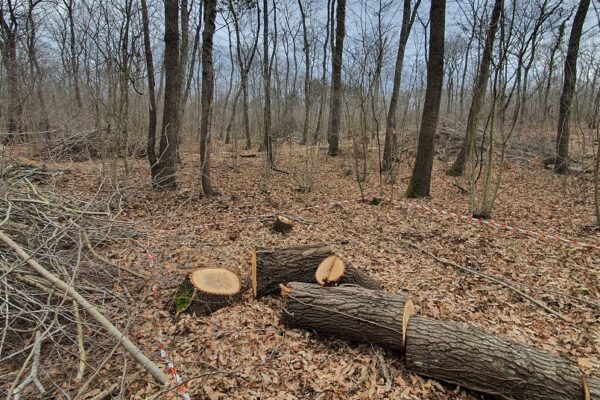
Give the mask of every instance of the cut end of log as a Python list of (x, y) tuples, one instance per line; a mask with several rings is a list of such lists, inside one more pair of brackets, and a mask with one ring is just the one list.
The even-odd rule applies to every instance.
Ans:
[(273, 230), (276, 232), (282, 233), (286, 233), (290, 231), (292, 229), (293, 225), (293, 221), (290, 219), (284, 216), (279, 215), (281, 216), (277, 216), (273, 225)]
[(345, 271), (345, 266), (343, 260), (337, 256), (333, 255), (328, 257), (321, 262), (318, 267), (315, 274), (316, 281), (322, 286), (332, 283), (338, 282), (344, 275)]
[(204, 293), (216, 295), (231, 296), (239, 293), (241, 287), (239, 279), (234, 273), (228, 270), (220, 268), (202, 268), (194, 271), (190, 274), (190, 281), (196, 289)]
[(406, 346), (406, 337), (408, 325), (409, 320), (411, 316), (413, 316), (415, 312), (414, 305), (411, 299), (407, 298), (405, 302), (404, 307), (402, 321), (402, 344), (403, 350)]
[(257, 259), (256, 250), (253, 250), (251, 254), (251, 277), (253, 292), (253, 293), (256, 298), (257, 292)]

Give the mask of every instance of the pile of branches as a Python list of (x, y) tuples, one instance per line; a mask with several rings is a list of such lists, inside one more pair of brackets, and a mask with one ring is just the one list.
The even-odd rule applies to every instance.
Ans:
[(55, 161), (84, 161), (92, 159), (110, 158), (117, 157), (134, 157), (141, 158), (145, 157), (145, 146), (140, 140), (131, 140), (125, 145), (123, 140), (118, 140), (110, 129), (103, 128), (86, 131), (70, 133), (60, 137), (51, 139), (46, 144), (46, 152), (45, 156), (49, 159)]
[[(123, 242), (132, 239), (127, 226), (112, 219), (97, 201), (79, 202), (39, 189), (28, 177), (27, 173), (2, 176), (0, 188), (0, 373), (11, 385), (10, 390), (15, 398), (26, 397), (24, 390), (33, 390), (34, 386), (41, 393), (57, 390), (83, 390), (98, 373), (96, 362), (121, 345), (127, 348), (129, 344), (144, 357), (134, 345), (116, 329), (112, 322), (125, 326), (124, 316), (131, 315), (136, 303), (130, 295), (144, 283), (142, 275), (112, 262), (99, 253), (99, 247), (115, 241)], [(24, 169), (14, 165), (6, 170), (15, 171)], [(79, 386), (72, 387), (71, 382), (80, 382)], [(68, 383), (59, 387), (55, 381)]]

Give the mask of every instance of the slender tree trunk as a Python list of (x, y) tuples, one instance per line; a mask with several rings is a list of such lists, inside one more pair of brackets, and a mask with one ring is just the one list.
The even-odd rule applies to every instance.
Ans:
[(266, 154), (267, 163), (269, 167), (273, 167), (273, 156), (271, 132), (271, 70), (269, 62), (269, 40), (268, 36), (269, 32), (268, 23), (268, 0), (263, 0), (263, 69), (264, 91), (265, 100), (264, 101), (264, 108), (263, 112), (264, 116), (264, 121), (263, 144)]
[(210, 131), (214, 85), (213, 46), (213, 38), (215, 30), (215, 25), (217, 0), (204, 0), (204, 23), (202, 53), (202, 81), (201, 104), (202, 113), (200, 125), (200, 155), (203, 193), (208, 196), (213, 194), (210, 178)]
[(147, 157), (150, 167), (153, 186), (155, 184), (155, 180), (157, 173), (157, 159), (155, 147), (156, 143), (157, 115), (155, 89), (155, 75), (149, 27), (149, 20), (147, 2), (146, 0), (141, 0), (141, 5), (143, 29), (143, 33), (144, 47), (147, 76), (149, 103), (148, 101), (149, 123), (147, 137)]
[(417, 155), (412, 175), (407, 191), (407, 197), (424, 197), (429, 195), (430, 191), (431, 174), (434, 156), (434, 140), (437, 127), (443, 85), (444, 69), (445, 14), (446, 0), (432, 0), (430, 11), (430, 31), (429, 54), (427, 68), (427, 83), (417, 150)]
[(577, 61), (579, 50), (579, 46), (585, 20), (590, 3), (590, 0), (580, 0), (578, 8), (574, 18), (569, 40), (568, 48), (564, 66), (564, 80), (562, 92), (560, 99), (557, 130), (556, 149), (556, 153), (554, 169), (556, 173), (564, 174), (568, 171), (569, 161), (569, 144), (570, 136), (569, 125), (572, 101), (575, 90), (577, 69)]
[(323, 52), (322, 69), (321, 84), (322, 82), (321, 90), (319, 107), (316, 124), (315, 130), (313, 136), (313, 142), (317, 142), (321, 134), (321, 129), (327, 91), (325, 90), (327, 82), (326, 78), (327, 74), (327, 51), (329, 39), (329, 27), (330, 21), (332, 17), (330, 17), (331, 13), (329, 11), (331, 7), (332, 0), (328, 0), (327, 7), (327, 20), (325, 28), (325, 37), (323, 45)]
[(73, 86), (76, 104), (79, 109), (82, 109), (82, 102), (80, 88), (79, 65), (79, 58), (77, 53), (76, 44), (74, 9), (74, 0), (63, 1), (67, 9), (67, 15), (69, 23), (69, 32), (70, 36), (69, 40), (70, 52), (70, 65), (73, 82)]
[(41, 3), (29, 0), (28, 14), (29, 34), (27, 40), (28, 54), (30, 65), (30, 73), (32, 81), (32, 87), (36, 94), (39, 102), (40, 118), (39, 128), (43, 131), (46, 131), (50, 129), (50, 123), (49, 121), (42, 81), (43, 73), (38, 60), (36, 47), (37, 33), (37, 29), (36, 22), (34, 18), (34, 7)]
[(328, 142), (329, 146), (328, 155), (335, 156), (339, 155), (339, 135), (341, 115), (342, 77), (341, 78), (342, 68), (343, 45), (345, 34), (345, 16), (346, 0), (337, 0), (336, 19), (336, 26), (335, 43), (332, 58), (332, 79), (331, 102), (329, 120)]
[(479, 67), (473, 92), (472, 100), (467, 123), (465, 138), (459, 153), (454, 163), (447, 173), (451, 176), (459, 176), (463, 174), (467, 158), (469, 154), (474, 148), (479, 119), (479, 115), (483, 106), (483, 102), (486, 92), (489, 76), (490, 65), (492, 60), (492, 54), (498, 23), (503, 7), (503, 0), (495, 0), (488, 30), (484, 49)]
[(548, 76), (544, 93), (543, 104), (543, 114), (544, 118), (547, 117), (550, 111), (549, 102), (549, 96), (553, 78), (554, 72), (556, 54), (560, 48), (565, 33), (566, 27), (566, 21), (564, 19), (559, 28), (558, 36), (556, 42), (552, 48), (548, 68)]
[(311, 103), (310, 86), (311, 73), (310, 68), (310, 44), (308, 40), (308, 35), (306, 23), (306, 17), (303, 5), (302, 0), (298, 0), (299, 9), (301, 14), (301, 19), (303, 34), (303, 48), (305, 60), (305, 79), (304, 84), (305, 106), (304, 115), (303, 132), (301, 144), (305, 146), (308, 142)]
[(421, 0), (417, 0), (413, 9), (411, 12), (411, 0), (404, 0), (403, 15), (402, 23), (394, 73), (394, 78), (389, 107), (386, 120), (386, 127), (382, 171), (388, 172), (392, 169), (393, 161), (397, 153), (398, 143), (396, 118), (401, 82), (404, 56), (410, 32), (416, 16), (416, 12), (420, 4)]
[(180, 64), (179, 9), (179, 0), (165, 0), (165, 57), (164, 61), (165, 67), (164, 105), (162, 127), (160, 141), (160, 149), (156, 180), (157, 186), (163, 189), (176, 189), (177, 150), (180, 130), (180, 102), (182, 82), (182, 72)]

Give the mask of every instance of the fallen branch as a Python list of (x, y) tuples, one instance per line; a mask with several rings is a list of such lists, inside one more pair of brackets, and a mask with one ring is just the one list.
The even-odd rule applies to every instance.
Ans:
[(460, 265), (448, 260), (442, 259), (429, 251), (409, 241), (400, 239), (400, 242), (416, 249), (429, 256), (438, 262), (444, 265), (453, 267), (462, 271), (471, 273), (487, 280), (498, 284), (512, 291), (548, 312), (549, 313), (565, 321), (571, 322), (568, 318), (552, 309), (543, 302), (532, 297), (510, 283), (500, 278)]
[(40, 332), (36, 330), (35, 342), (32, 350), (33, 358), (32, 362), (31, 371), (27, 378), (13, 390), (12, 395), (14, 400), (20, 400), (21, 392), (32, 382), (38, 390), (41, 395), (45, 394), (47, 392), (39, 380), (38, 376), (38, 372), (40, 364), (41, 336)]
[(144, 367), (157, 381), (163, 385), (167, 384), (169, 380), (168, 376), (154, 363), (144, 355), (142, 351), (123, 334), (93, 305), (83, 297), (71, 286), (55, 276), (38, 263), (35, 259), (31, 258), (20, 246), (0, 229), (0, 239), (12, 249), (15, 253), (38, 273), (56, 287), (63, 291), (72, 298), (114, 338), (130, 353), (132, 357)]

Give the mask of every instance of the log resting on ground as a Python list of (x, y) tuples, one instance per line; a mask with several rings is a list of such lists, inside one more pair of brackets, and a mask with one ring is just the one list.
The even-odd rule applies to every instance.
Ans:
[(275, 293), (280, 293), (279, 285), (294, 281), (307, 282), (315, 282), (315, 272), (322, 261), (333, 254), (331, 247), (322, 243), (274, 249), (258, 248), (252, 253), (252, 281), (254, 293), (256, 298)]
[(346, 284), (349, 284), (363, 287), (367, 289), (375, 290), (379, 290), (383, 289), (382, 284), (364, 272), (354, 267), (337, 256), (330, 256), (324, 260), (318, 267), (315, 276), (317, 283), (323, 286)]
[[(512, 342), (454, 322), (440, 321), (422, 317), (412, 317), (408, 325), (406, 347), (406, 363), (408, 368), (415, 373), (462, 386), (477, 391), (506, 398), (534, 400), (585, 399), (581, 379), (581, 373), (575, 361), (547, 351)], [(591, 400), (600, 400), (600, 380), (593, 378), (587, 378)]]
[(401, 352), (403, 348), (403, 316), (412, 309), (412, 302), (404, 296), (399, 294), (390, 294), (382, 291), (370, 290), (351, 285), (344, 285), (336, 287), (322, 287), (316, 284), (293, 282), (281, 288), (285, 301), (282, 312), (282, 322), (289, 327), (313, 330), (320, 334), (333, 336), (350, 341), (378, 344), (392, 350)]

